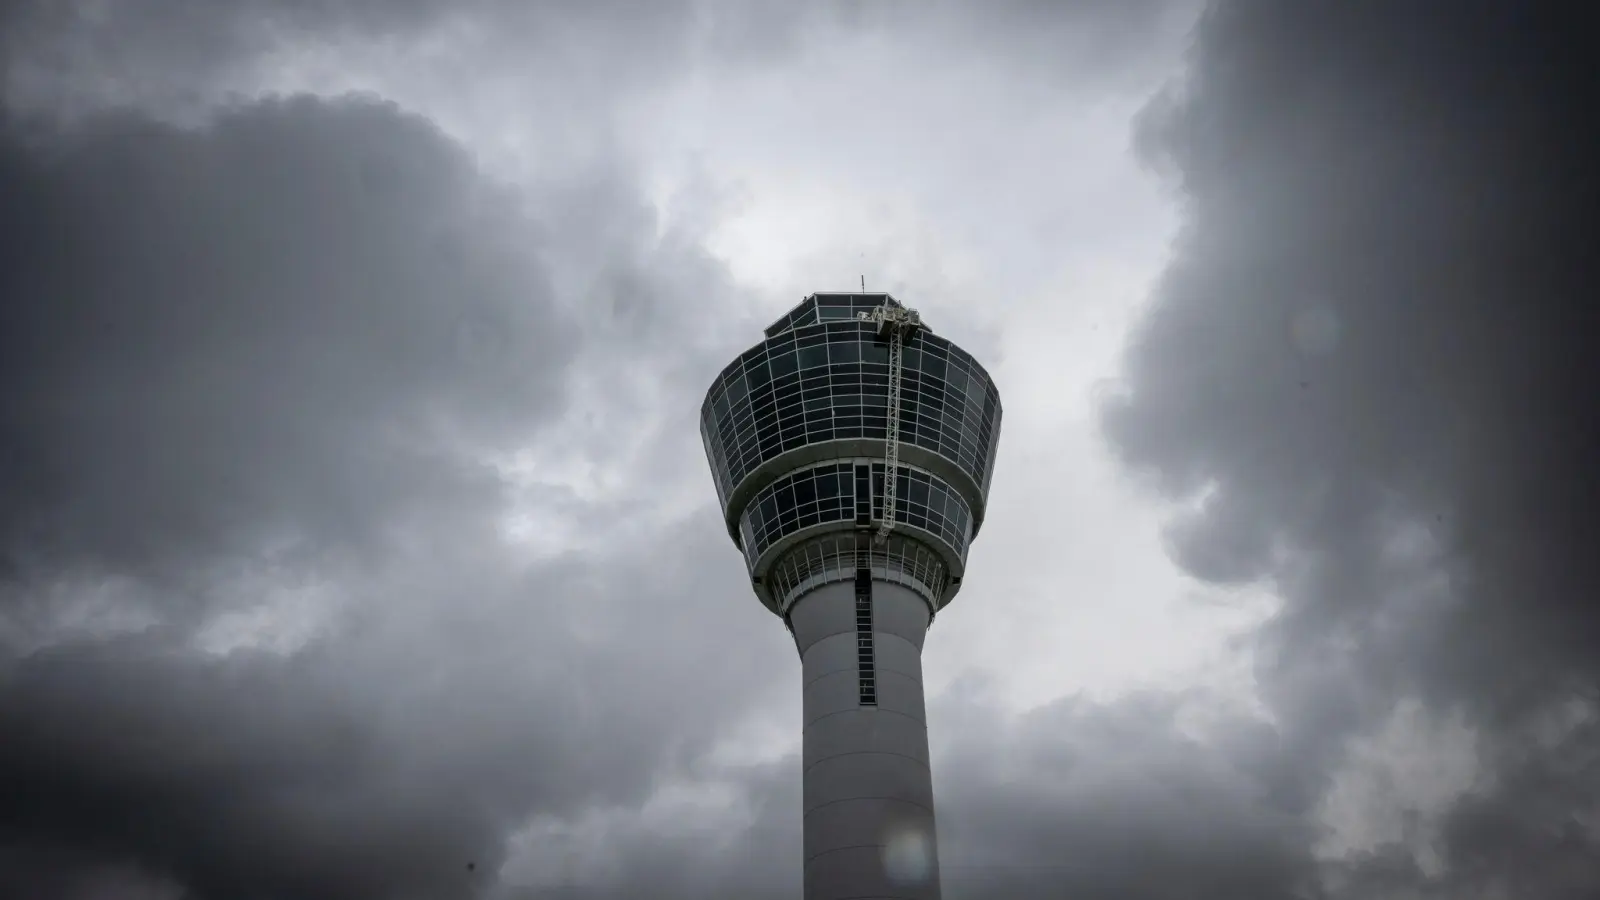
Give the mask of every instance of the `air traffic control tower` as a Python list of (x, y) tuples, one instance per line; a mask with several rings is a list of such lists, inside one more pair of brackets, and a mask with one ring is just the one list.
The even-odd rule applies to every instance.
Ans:
[(883, 898), (939, 900), (940, 885), (920, 654), (928, 626), (961, 588), (968, 548), (982, 524), (998, 443), (1002, 405), (990, 376), (967, 352), (931, 332), (918, 315), (887, 294), (813, 294), (765, 330), (765, 339), (725, 367), (708, 392), (701, 413), (702, 435), (730, 536), (744, 554), (753, 591), (764, 606), (784, 620), (795, 640), (803, 668), (804, 897), (808, 900)]

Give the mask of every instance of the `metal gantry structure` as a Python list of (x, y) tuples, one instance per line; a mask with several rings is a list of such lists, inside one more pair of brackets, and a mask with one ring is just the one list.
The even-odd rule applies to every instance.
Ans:
[(885, 445), (885, 477), (883, 511), (876, 537), (877, 544), (885, 543), (894, 526), (896, 512), (900, 441), (901, 402), (903, 374), (903, 349), (905, 342), (923, 325), (916, 310), (885, 304), (874, 308), (871, 313), (860, 313), (860, 319), (876, 324), (879, 336), (887, 340), (889, 353), (888, 390)]

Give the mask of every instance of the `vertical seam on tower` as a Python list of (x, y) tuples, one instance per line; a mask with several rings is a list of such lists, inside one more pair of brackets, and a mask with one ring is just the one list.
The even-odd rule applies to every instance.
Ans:
[(857, 551), (857, 566), (855, 582), (857, 649), (858, 658), (859, 702), (860, 706), (876, 706), (875, 652), (874, 647), (871, 573), (869, 563), (870, 548), (859, 547)]

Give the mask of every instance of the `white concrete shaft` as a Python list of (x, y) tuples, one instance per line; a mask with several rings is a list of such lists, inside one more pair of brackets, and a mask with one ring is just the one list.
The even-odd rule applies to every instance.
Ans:
[(879, 581), (871, 583), (877, 706), (860, 705), (855, 586), (848, 581), (824, 585), (800, 598), (791, 609), (790, 621), (803, 665), (804, 900), (939, 900), (941, 895), (920, 654), (931, 617), (927, 602), (903, 586)]

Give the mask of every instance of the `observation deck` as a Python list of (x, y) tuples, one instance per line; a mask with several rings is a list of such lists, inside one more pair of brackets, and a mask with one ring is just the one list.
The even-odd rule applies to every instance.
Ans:
[[(809, 296), (765, 330), (764, 339), (724, 368), (708, 391), (701, 412), (701, 432), (729, 535), (744, 554), (754, 592), (771, 611), (786, 618), (795, 600), (823, 584), (855, 578), (864, 565), (874, 579), (902, 584), (923, 598), (934, 614), (954, 598), (965, 574), (967, 551), (982, 525), (1000, 432), (1001, 402), (991, 376), (966, 351), (936, 334), (887, 293), (819, 293)], [(897, 332), (886, 323), (911, 325)]]

